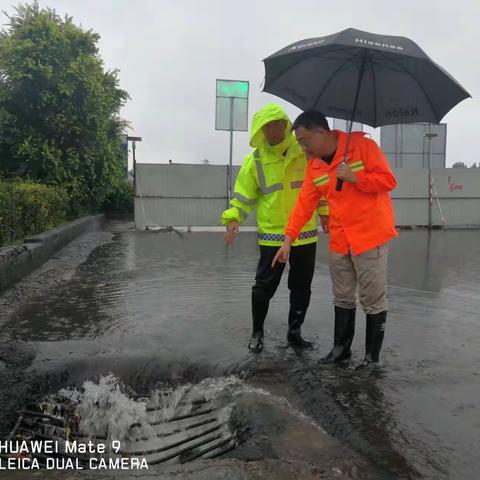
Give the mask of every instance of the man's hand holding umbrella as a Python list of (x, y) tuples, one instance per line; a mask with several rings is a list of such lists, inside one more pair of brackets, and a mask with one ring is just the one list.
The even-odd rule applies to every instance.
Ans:
[(352, 172), (350, 168), (347, 164), (342, 162), (338, 166), (336, 170), (336, 174), (337, 178), (350, 183), (356, 183), (357, 179), (357, 178), (356, 174)]

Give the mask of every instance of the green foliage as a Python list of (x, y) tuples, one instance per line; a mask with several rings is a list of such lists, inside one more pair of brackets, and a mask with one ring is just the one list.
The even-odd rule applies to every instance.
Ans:
[(97, 47), (99, 35), (75, 25), (70, 17), (61, 18), (52, 9), (41, 9), (36, 3), (18, 6), (14, 15), (8, 17), (8, 24), (0, 34), (0, 175), (6, 178), (22, 178), (60, 186), (66, 191), (76, 211), (95, 210), (101, 207), (107, 195), (119, 184), (125, 169), (119, 138), (126, 125), (118, 113), (129, 96), (120, 87), (116, 71), (105, 71)]
[(133, 213), (134, 205), (134, 194), (133, 185), (126, 182), (122, 182), (108, 194), (105, 199), (102, 210), (108, 213), (122, 214)]
[(67, 193), (59, 187), (53, 187), (31, 182), (9, 181), (0, 181), (0, 246), (7, 245), (31, 235), (50, 229), (63, 222), (67, 219), (69, 205)]

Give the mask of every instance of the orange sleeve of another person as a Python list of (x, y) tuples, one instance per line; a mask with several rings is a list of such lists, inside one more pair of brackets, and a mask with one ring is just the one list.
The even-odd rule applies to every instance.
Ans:
[(362, 155), (365, 165), (365, 170), (357, 173), (357, 181), (355, 184), (356, 188), (366, 193), (379, 193), (388, 192), (392, 190), (396, 187), (397, 183), (392, 171), (385, 156), (379, 146), (373, 140), (365, 139), (362, 146)]
[(292, 240), (296, 240), (304, 226), (310, 219), (318, 206), (319, 201), (327, 190), (314, 186), (310, 165), (308, 163), (302, 187), (297, 198), (295, 206), (290, 214), (287, 226), (285, 232)]

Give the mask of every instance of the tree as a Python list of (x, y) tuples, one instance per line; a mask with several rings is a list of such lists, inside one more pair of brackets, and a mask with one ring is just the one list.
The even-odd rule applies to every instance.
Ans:
[(460, 161), (459, 162), (455, 162), (452, 166), (452, 168), (467, 168), (467, 166), (464, 162)]
[(0, 36), (0, 173), (5, 177), (20, 177), (63, 186), (75, 204), (88, 208), (98, 207), (108, 193), (118, 185), (123, 174), (124, 163), (119, 136), (127, 125), (120, 117), (119, 112), (129, 95), (119, 88), (118, 71), (105, 71), (97, 46), (99, 35), (75, 25), (70, 17), (61, 18), (51, 9), (41, 9), (36, 3), (17, 6)]
[(471, 166), (470, 168), (479, 168), (476, 162), (474, 162)]

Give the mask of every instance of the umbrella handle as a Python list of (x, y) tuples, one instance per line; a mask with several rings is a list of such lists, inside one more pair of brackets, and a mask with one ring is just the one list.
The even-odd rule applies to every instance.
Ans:
[[(337, 178), (336, 186), (335, 190), (339, 192), (343, 190), (342, 189), (344, 181), (343, 179)], [(344, 156), (344, 160), (339, 164), (347, 164), (347, 163)], [(346, 157), (346, 153), (345, 151), (345, 155)], [(348, 149), (348, 146), (347, 147)]]

